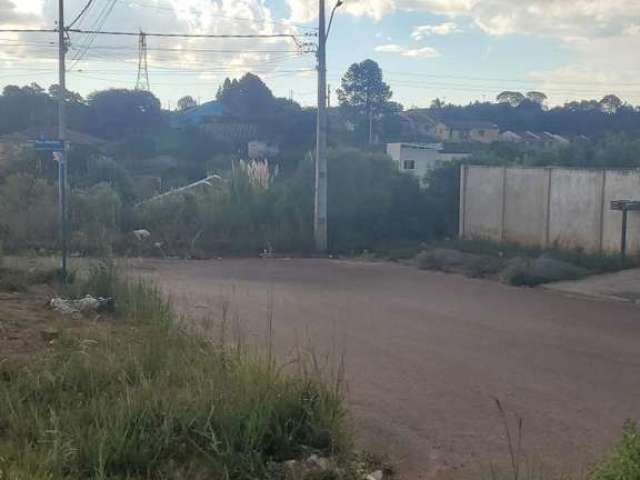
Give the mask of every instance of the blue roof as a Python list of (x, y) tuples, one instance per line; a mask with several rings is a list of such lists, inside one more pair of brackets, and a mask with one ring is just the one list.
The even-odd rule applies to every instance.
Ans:
[(213, 118), (218, 118), (223, 116), (225, 111), (223, 104), (217, 101), (210, 101), (198, 106), (176, 114), (172, 121), (173, 126), (180, 127), (191, 125), (199, 125)]

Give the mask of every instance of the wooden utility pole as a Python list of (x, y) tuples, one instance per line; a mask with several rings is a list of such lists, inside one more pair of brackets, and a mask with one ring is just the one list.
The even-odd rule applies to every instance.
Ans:
[(327, 36), (325, 14), (325, 0), (319, 0), (318, 53), (318, 94), (317, 117), (317, 137), (315, 171), (315, 199), (314, 222), (314, 234), (316, 253), (323, 253), (327, 251), (327, 126), (326, 97), (327, 93), (326, 74), (326, 44)]
[(67, 189), (67, 148), (66, 143), (67, 137), (66, 114), (66, 53), (67, 47), (65, 38), (66, 34), (64, 24), (64, 0), (59, 0), (58, 38), (59, 44), (59, 72), (58, 105), (58, 112), (59, 140), (64, 143), (64, 148), (55, 154), (58, 161), (59, 203), (60, 225), (60, 239), (62, 252), (61, 269), (62, 278), (66, 283), (67, 277), (67, 238), (68, 234), (67, 221), (67, 203), (66, 199)]

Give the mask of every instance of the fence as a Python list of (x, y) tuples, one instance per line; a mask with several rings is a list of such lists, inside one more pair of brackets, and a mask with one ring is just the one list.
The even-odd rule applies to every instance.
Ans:
[[(484, 238), (496, 241), (543, 247), (555, 247), (567, 249), (581, 249), (588, 252), (620, 252), (623, 212), (611, 210), (611, 202), (617, 200), (640, 200), (640, 171), (630, 170), (599, 170), (587, 169), (463, 166), (461, 172), (460, 207), (460, 236), (464, 238)], [(640, 212), (629, 212), (627, 249), (631, 253), (640, 255)]]

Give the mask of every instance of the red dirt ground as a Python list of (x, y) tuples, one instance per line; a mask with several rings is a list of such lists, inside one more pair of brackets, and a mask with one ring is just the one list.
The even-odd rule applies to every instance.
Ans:
[(276, 347), (284, 355), (304, 338), (309, 338), (321, 352), (345, 352), (350, 401), (363, 446), (392, 453), (406, 479), (449, 476), (477, 478), (478, 471), (487, 474), (490, 461), (504, 462), (508, 458), (504, 429), (493, 398), (501, 398), (514, 426), (513, 414), (524, 420), (524, 446), (530, 458), (539, 456), (550, 470), (575, 473), (595, 462), (617, 438), (626, 418), (640, 419), (640, 308), (633, 305), (568, 297), (541, 289), (516, 289), (491, 282), (416, 270), (396, 265), (316, 260), (249, 260), (199, 261), (144, 260), (131, 263), (131, 270), (154, 278), (173, 295), (182, 311), (193, 316), (219, 315), (221, 303), (230, 302), (231, 314), (241, 319), (246, 335), (264, 342), (267, 319), (272, 314)]

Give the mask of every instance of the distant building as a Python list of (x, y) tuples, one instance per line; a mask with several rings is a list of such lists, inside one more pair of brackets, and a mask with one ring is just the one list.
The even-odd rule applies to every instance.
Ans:
[(210, 101), (186, 110), (174, 113), (171, 120), (171, 126), (174, 128), (184, 128), (188, 126), (198, 126), (214, 122), (223, 116), (225, 112), (223, 104), (217, 101)]
[(433, 127), (432, 134), (438, 141), (453, 143), (480, 143), (489, 144), (499, 140), (500, 131), (498, 126), (492, 122), (482, 121), (440, 121)]
[(505, 131), (500, 134), (500, 141), (541, 147), (550, 147), (556, 145), (569, 145), (570, 141), (562, 136), (548, 132), (535, 132), (527, 131), (521, 132)]
[(455, 153), (445, 152), (442, 144), (438, 143), (428, 144), (406, 143), (391, 143), (387, 145), (387, 152), (401, 172), (410, 173), (420, 180), (422, 185), (425, 185), (426, 174), (444, 163), (454, 160), (467, 158), (470, 154), (468, 153)]

